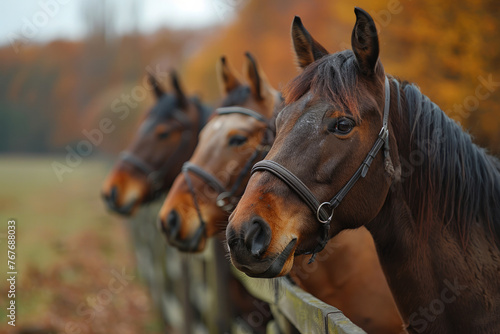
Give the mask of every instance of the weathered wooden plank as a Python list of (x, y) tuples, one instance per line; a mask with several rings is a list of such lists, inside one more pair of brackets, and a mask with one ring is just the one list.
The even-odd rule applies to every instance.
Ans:
[(287, 318), (281, 311), (279, 307), (275, 304), (270, 304), (270, 308), (274, 319), (272, 322), (274, 323), (274, 328), (268, 326), (266, 334), (269, 334), (269, 330), (278, 332), (276, 333), (287, 334), (293, 334), (298, 333), (291, 323)]
[(259, 280), (251, 278), (236, 269), (236, 268), (232, 267), (232, 273), (245, 287), (253, 296), (265, 302), (275, 304), (276, 300), (275, 291), (270, 280)]
[(270, 304), (275, 320), (267, 325), (267, 334), (290, 334), (296, 331), (309, 334), (320, 333), (358, 334), (365, 333), (343, 315), (341, 311), (320, 301), (302, 290), (285, 278), (271, 280), (251, 278), (238, 271), (227, 263), (222, 248), (216, 249), (213, 241), (207, 245), (207, 250), (199, 255), (184, 255), (166, 245), (162, 235), (157, 231), (156, 217), (161, 201), (140, 210), (136, 216), (128, 221), (131, 235), (134, 242), (140, 275), (147, 282), (154, 300), (162, 312), (165, 321), (178, 332), (201, 334), (253, 334), (252, 328), (233, 318), (226, 289), (229, 275), (236, 276), (253, 296)]
[(166, 323), (167, 323), (172, 327), (178, 330), (182, 329), (184, 326), (183, 321), (184, 323), (182, 306), (178, 300), (173, 296), (168, 294), (164, 294), (161, 299), (161, 304), (162, 302), (161, 309), (163, 310), (162, 315)]
[(228, 288), (231, 273), (230, 265), (226, 258), (225, 250), (222, 244), (219, 240), (213, 240), (213, 264), (210, 264), (215, 270), (213, 279), (216, 283), (210, 287), (213, 289), (215, 288), (215, 295), (218, 301), (215, 303), (215, 316), (214, 318), (216, 327), (220, 333), (224, 333), (229, 332), (231, 328), (231, 319), (235, 317), (234, 309), (230, 303), (230, 297)]
[(266, 330), (266, 334), (280, 334), (284, 333), (280, 330), (280, 327), (277, 321), (271, 320), (267, 325)]
[(361, 334), (366, 333), (362, 329), (354, 325), (348, 318), (344, 316), (342, 312), (338, 311), (338, 312), (331, 313), (327, 315), (327, 331), (324, 333), (333, 334)]
[(278, 310), (302, 333), (312, 334), (335, 333), (366, 333), (355, 325), (336, 308), (321, 301), (293, 284), (286, 278), (275, 279), (272, 283), (268, 280), (251, 278), (233, 269), (234, 274), (244, 285), (247, 290), (255, 297), (277, 306)]
[(223, 334), (254, 334), (253, 330), (249, 326), (246, 322), (239, 318), (237, 318), (232, 322), (231, 331)]
[(320, 301), (309, 294), (301, 290), (289, 283), (287, 279), (282, 279), (279, 286), (277, 305), (279, 309), (301, 333), (320, 334), (325, 333), (325, 318), (327, 313), (332, 310), (332, 307)]

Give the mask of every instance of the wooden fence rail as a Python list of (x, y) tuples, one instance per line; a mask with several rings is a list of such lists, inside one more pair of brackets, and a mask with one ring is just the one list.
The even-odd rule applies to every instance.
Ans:
[[(154, 301), (158, 308), (170, 334), (256, 334), (249, 322), (231, 316), (233, 307), (228, 296), (228, 279), (235, 277), (240, 281), (251, 295), (269, 304), (274, 319), (268, 323), (266, 328), (266, 334), (317, 333), (337, 333), (356, 334), (364, 332), (343, 315), (341, 311), (324, 303), (296, 286), (287, 278), (269, 280), (251, 278), (234, 269), (229, 263), (219, 242), (215, 241), (209, 243), (206, 251), (201, 254), (184, 254), (167, 245), (156, 225), (158, 210), (162, 201), (158, 201), (141, 209), (128, 223), (133, 241), (140, 275), (147, 283)], [(258, 312), (264, 312), (257, 307), (252, 317), (255, 323), (264, 317)]]

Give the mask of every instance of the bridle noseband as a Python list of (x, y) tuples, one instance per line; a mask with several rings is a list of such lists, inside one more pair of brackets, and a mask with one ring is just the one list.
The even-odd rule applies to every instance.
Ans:
[[(389, 153), (389, 136), (388, 121), (390, 106), (390, 86), (388, 78), (385, 76), (385, 101), (383, 117), (383, 124), (378, 136), (373, 146), (359, 167), (351, 178), (335, 196), (329, 202), (320, 202), (304, 183), (291, 172), (277, 162), (270, 160), (263, 160), (255, 164), (251, 172), (252, 174), (258, 171), (266, 171), (271, 173), (277, 177), (294, 190), (315, 214), (316, 218), (321, 224), (323, 228), (323, 234), (318, 246), (313, 250), (310, 262), (314, 261), (315, 255), (325, 247), (329, 239), (329, 234), (330, 224), (335, 210), (347, 194), (360, 178), (365, 177), (375, 157), (382, 147), (384, 147), (385, 165), (392, 168), (392, 164)], [(398, 95), (398, 107), (399, 105), (399, 93)]]
[[(182, 170), (184, 175), (196, 209), (200, 221), (202, 225), (204, 224), (198, 202), (196, 193), (191, 180), (190, 173), (194, 174), (215, 190), (218, 194), (216, 201), (217, 206), (226, 211), (231, 211), (236, 205), (239, 199), (236, 194), (242, 183), (249, 172), (252, 166), (259, 157), (265, 157), (270, 148), (270, 140), (267, 135), (267, 130), (262, 140), (244, 166), (244, 167), (237, 177), (235, 182), (229, 190), (225, 187), (219, 179), (199, 166), (190, 162), (184, 163)], [(225, 107), (216, 109), (216, 115), (241, 114), (254, 118), (263, 123), (268, 123), (267, 119), (253, 110), (241, 107), (235, 106), (233, 107)]]
[[(156, 168), (133, 153), (129, 151), (122, 151), (120, 154), (120, 160), (128, 163), (144, 174), (150, 186), (150, 194), (153, 199), (158, 197), (161, 193), (165, 177), (180, 155), (184, 154), (189, 145), (193, 129), (193, 125), (185, 113), (179, 110), (177, 110), (171, 117), (175, 119), (182, 125), (181, 141), (175, 150), (159, 168)], [(198, 132), (203, 125), (203, 114), (202, 106), (195, 103), (198, 109), (200, 116)]]

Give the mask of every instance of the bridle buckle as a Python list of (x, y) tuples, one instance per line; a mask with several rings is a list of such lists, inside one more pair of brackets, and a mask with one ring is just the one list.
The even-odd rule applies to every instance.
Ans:
[(379, 134), (379, 138), (383, 140), (384, 142), (387, 141), (389, 135), (389, 131), (384, 125), (381, 129), (380, 133)]
[(324, 202), (320, 204), (317, 210), (316, 215), (317, 220), (322, 224), (328, 224), (330, 223), (334, 213), (335, 209), (332, 209), (330, 214), (327, 220), (322, 220), (321, 217), (321, 211), (322, 207), (326, 205), (330, 206), (330, 203), (328, 202)]

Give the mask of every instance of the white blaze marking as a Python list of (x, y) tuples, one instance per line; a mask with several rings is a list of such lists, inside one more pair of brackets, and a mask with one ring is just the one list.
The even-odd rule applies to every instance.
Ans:
[(214, 123), (213, 128), (215, 130), (219, 130), (222, 126), (222, 121), (220, 120), (218, 120)]

